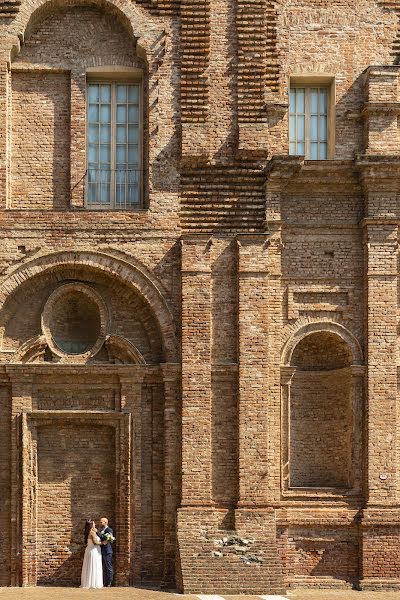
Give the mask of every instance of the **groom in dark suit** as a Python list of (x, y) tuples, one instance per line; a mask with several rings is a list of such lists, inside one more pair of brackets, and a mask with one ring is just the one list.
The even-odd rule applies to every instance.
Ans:
[(113, 552), (111, 543), (106, 541), (104, 538), (104, 534), (107, 533), (113, 535), (113, 531), (108, 525), (108, 519), (104, 517), (100, 519), (100, 526), (98, 532), (101, 542), (101, 547), (103, 570), (103, 581), (105, 587), (111, 587), (113, 580), (113, 567), (112, 560)]

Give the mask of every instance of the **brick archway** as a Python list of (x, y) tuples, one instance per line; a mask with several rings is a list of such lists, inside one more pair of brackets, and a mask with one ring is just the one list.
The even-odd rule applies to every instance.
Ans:
[(357, 365), (361, 365), (363, 360), (363, 354), (362, 349), (358, 341), (352, 333), (347, 328), (340, 324), (332, 321), (308, 321), (305, 323), (298, 323), (296, 328), (290, 337), (286, 342), (282, 350), (281, 361), (281, 366), (290, 366), (293, 353), (296, 347), (302, 339), (313, 333), (332, 333), (342, 339), (349, 347), (352, 353), (353, 360), (353, 364)]
[[(106, 10), (117, 18), (127, 29), (136, 41), (138, 54), (143, 58), (152, 54), (152, 47), (163, 30), (163, 25), (151, 16), (148, 10), (129, 0), (71, 0), (62, 3), (58, 0), (32, 0), (22, 6), (15, 20), (18, 41), (17, 37), (11, 49), (12, 57), (19, 53), (20, 42), (35, 24), (51, 15), (61, 6), (66, 7), (82, 6), (95, 7)], [(135, 31), (133, 31), (132, 23), (135, 23)]]
[(356, 496), (361, 492), (361, 448), (363, 400), (363, 378), (364, 374), (362, 349), (356, 338), (342, 325), (329, 321), (302, 321), (293, 332), (283, 349), (281, 360), (282, 446), (282, 493), (288, 497), (318, 497), (327, 493), (337, 497)]
[[(119, 281), (129, 285), (145, 300), (156, 319), (160, 329), (166, 362), (178, 363), (178, 351), (173, 318), (166, 301), (161, 287), (139, 262), (134, 263), (102, 253), (85, 251), (79, 252), (63, 251), (57, 253), (44, 255), (14, 269), (0, 285), (0, 311), (2, 310), (8, 298), (26, 281), (46, 272), (61, 268), (78, 266), (107, 273)], [(2, 316), (6, 318), (4, 311)]]

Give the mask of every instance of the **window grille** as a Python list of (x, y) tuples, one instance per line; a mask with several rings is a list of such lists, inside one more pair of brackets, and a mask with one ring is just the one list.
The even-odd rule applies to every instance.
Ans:
[(138, 208), (141, 204), (141, 174), (140, 137), (141, 133), (140, 112), (140, 85), (136, 83), (114, 83), (89, 83), (87, 89), (87, 166), (86, 189), (86, 204), (88, 208), (121, 209)]

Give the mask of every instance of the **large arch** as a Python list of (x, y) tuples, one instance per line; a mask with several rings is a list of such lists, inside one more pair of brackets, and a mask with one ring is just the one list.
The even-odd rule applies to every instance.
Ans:
[[(47, 272), (66, 267), (85, 267), (112, 275), (116, 279), (132, 287), (145, 301), (156, 318), (161, 332), (165, 362), (178, 362), (178, 351), (173, 317), (165, 299), (160, 285), (138, 261), (130, 262), (102, 252), (80, 251), (76, 252), (70, 251), (62, 251), (48, 254), (36, 258), (15, 268), (0, 284), (0, 312), (7, 301), (18, 288), (29, 280)], [(7, 319), (7, 314), (3, 313), (3, 321)], [(0, 332), (1, 337), (4, 332)]]
[(291, 335), (284, 345), (281, 356), (281, 364), (288, 367), (291, 363), (293, 352), (301, 340), (312, 333), (331, 333), (336, 335), (349, 345), (353, 358), (353, 364), (361, 365), (363, 361), (363, 352), (360, 344), (356, 338), (347, 328), (340, 324), (332, 321), (311, 321), (307, 320), (306, 322), (298, 322), (297, 327), (293, 330)]
[(10, 51), (10, 60), (17, 54), (27, 34), (43, 20), (60, 8), (79, 6), (96, 7), (107, 11), (114, 16), (126, 27), (128, 31), (136, 40), (138, 55), (143, 59), (153, 54), (155, 45), (160, 35), (164, 33), (163, 21), (156, 20), (146, 9), (134, 2), (126, 0), (31, 0), (22, 5), (14, 23), (14, 28), (16, 32), (16, 37)]

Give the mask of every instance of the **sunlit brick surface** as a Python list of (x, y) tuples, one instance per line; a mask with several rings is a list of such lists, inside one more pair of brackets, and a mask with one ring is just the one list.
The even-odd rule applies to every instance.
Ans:
[[(0, 0), (0, 532), (0, 598), (18, 597), (47, 598), (55, 589), (36, 589), (37, 583), (78, 586), (83, 549), (82, 531), (85, 518), (107, 516), (116, 534), (114, 598), (163, 598), (162, 593), (131, 589), (140, 585), (208, 596), (246, 593), (252, 598), (289, 592), (289, 598), (352, 598), (351, 587), (371, 591), (400, 589), (400, 532), (399, 303), (400, 7), (399, 0), (127, 0)], [(299, 87), (328, 88), (327, 161), (310, 161), (289, 154), (289, 82)], [(141, 198), (134, 211), (88, 201), (88, 139), (95, 165), (107, 164), (106, 180), (116, 188), (117, 154), (134, 148), (135, 200)], [(113, 99), (91, 103), (93, 128), (87, 136), (87, 83), (109, 89)], [(118, 99), (118, 85), (140, 91), (133, 105)], [(80, 590), (57, 588), (57, 596), (73, 598)], [(76, 289), (92, 300), (78, 303)], [(134, 112), (131, 131), (125, 110)]]

